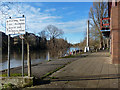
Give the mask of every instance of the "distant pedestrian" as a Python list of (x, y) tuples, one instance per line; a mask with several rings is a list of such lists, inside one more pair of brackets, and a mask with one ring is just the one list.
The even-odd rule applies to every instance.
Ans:
[(71, 57), (72, 53), (72, 52), (69, 53)]

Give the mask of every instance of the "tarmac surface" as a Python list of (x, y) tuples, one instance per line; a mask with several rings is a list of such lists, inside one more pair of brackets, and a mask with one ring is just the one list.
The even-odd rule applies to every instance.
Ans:
[[(71, 62), (72, 62), (79, 59), (80, 58), (86, 57), (87, 55), (88, 54), (85, 54), (78, 56), (74, 58), (66, 58), (56, 59), (49, 61), (43, 61), (39, 63), (34, 64), (30, 65), (33, 67), (31, 67), (32, 73), (32, 75), (38, 78), (40, 78), (47, 74), (48, 73), (53, 71), (57, 69), (70, 63)], [(14, 67), (16, 68), (11, 68), (10, 73), (12, 74), (16, 73), (14, 74), (18, 73), (22, 73), (22, 67)], [(2, 73), (0, 70), (0, 74), (5, 74), (6, 73), (7, 75), (7, 70), (3, 70)], [(24, 73), (27, 74), (27, 66), (25, 66), (24, 69)]]
[[(30, 87), (30, 89), (39, 88), (47, 88), (45, 89), (54, 88), (79, 88), (77, 89), (84, 88), (94, 88), (98, 89), (101, 88), (103, 90), (104, 88), (114, 90), (114, 89), (118, 90), (120, 82), (119, 80), (120, 76), (119, 71), (119, 65), (111, 64), (111, 60), (110, 55), (108, 52), (95, 52), (97, 53), (92, 53), (87, 55), (89, 56), (81, 58), (80, 57), (75, 60), (71, 63), (67, 65), (63, 68), (54, 73), (48, 77), (43, 80), (45, 81), (49, 81), (46, 83), (41, 83), (40, 85), (36, 85), (32, 87)], [(71, 60), (70, 57), (69, 60)], [(54, 65), (53, 66), (54, 68)]]
[[(58, 59), (50, 61), (46, 61), (32, 65), (32, 75), (33, 75), (38, 78), (40, 78), (47, 74), (48, 73), (54, 71), (59, 68), (63, 66), (65, 66), (65, 67), (55, 72), (51, 75), (45, 78), (41, 81), (41, 80), (35, 81), (37, 82), (34, 86), (26, 88), (24, 88), (24, 90), (29, 89), (36, 89), (34, 88), (43, 89), (41, 88), (46, 89), (53, 88), (51, 89), (58, 88), (67, 88), (65, 89), (74, 88), (79, 88), (77, 89), (84, 88), (100, 88), (103, 90), (103, 88), (108, 88), (112, 90), (113, 89), (118, 89), (119, 87), (120, 82), (119, 80), (120, 76), (119, 69), (119, 65), (112, 64), (111, 59), (109, 52), (96, 52), (92, 53), (89, 53), (83, 54), (74, 58), (68, 58)], [(19, 67), (11, 69), (11, 73), (21, 73), (22, 69), (21, 67)], [(25, 66), (25, 73), (27, 73), (27, 66)], [(5, 71), (3, 71), (3, 73), (8, 73)]]

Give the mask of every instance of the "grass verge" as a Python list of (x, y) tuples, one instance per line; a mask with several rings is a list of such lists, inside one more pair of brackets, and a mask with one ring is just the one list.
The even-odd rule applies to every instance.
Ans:
[[(14, 73), (9, 75), (12, 77), (16, 77), (21, 76), (23, 75), (20, 73)], [(1, 74), (0, 77), (7, 77), (7, 74)], [(27, 76), (27, 74), (24, 74), (24, 76)]]

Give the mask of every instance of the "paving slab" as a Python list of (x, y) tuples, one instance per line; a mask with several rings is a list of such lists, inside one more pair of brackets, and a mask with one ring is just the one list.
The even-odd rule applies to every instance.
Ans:
[(119, 66), (114, 64), (110, 64), (111, 60), (109, 52), (98, 52), (96, 53), (92, 53), (88, 55), (88, 56), (84, 58), (80, 58), (77, 60), (68, 65), (67, 66), (52, 74), (50, 77), (56, 77), (56, 79), (51, 79), (49, 84), (36, 86), (39, 88), (51, 87), (53, 88), (57, 87), (54, 85), (56, 85), (62, 88), (93, 88), (98, 90), (100, 89), (102, 90), (106, 88), (106, 89), (110, 88), (109, 89), (113, 88), (114, 89), (118, 88), (119, 82), (118, 77), (119, 79), (120, 75), (117, 73), (119, 72), (118, 69)]

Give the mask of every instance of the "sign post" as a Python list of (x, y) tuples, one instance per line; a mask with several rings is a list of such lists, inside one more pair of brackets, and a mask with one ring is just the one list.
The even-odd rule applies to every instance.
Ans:
[[(19, 18), (11, 19), (11, 16), (10, 18), (6, 20), (6, 34), (8, 34), (8, 77), (10, 77), (10, 34), (21, 34), (25, 34), (25, 21), (24, 14), (22, 18)], [(23, 35), (20, 37), (22, 37), (22, 76), (24, 76), (24, 40), (23, 39), (24, 39)]]
[(8, 77), (10, 77), (10, 35), (8, 35)]
[(24, 76), (24, 39), (22, 39), (22, 76)]
[(24, 35), (20, 35), (20, 37), (22, 40), (22, 76), (24, 76)]

